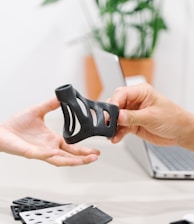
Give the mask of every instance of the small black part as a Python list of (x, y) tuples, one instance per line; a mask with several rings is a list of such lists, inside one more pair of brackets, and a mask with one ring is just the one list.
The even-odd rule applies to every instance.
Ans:
[(20, 220), (19, 212), (22, 212), (20, 211), (21, 207), (22, 206), (15, 206), (11, 205), (11, 207), (10, 205), (13, 216), (15, 220)]
[(13, 204), (21, 205), (32, 206), (46, 206), (51, 207), (60, 205), (62, 204), (57, 203), (44, 200), (31, 197), (26, 197), (16, 200), (13, 201)]
[(70, 217), (63, 221), (63, 224), (105, 224), (111, 221), (112, 221), (113, 218), (107, 214), (96, 207), (91, 206), (87, 208)]
[[(55, 92), (58, 99), (61, 103), (61, 107), (64, 117), (64, 121), (63, 136), (67, 143), (72, 144), (93, 136), (99, 136), (112, 137), (116, 134), (117, 122), (119, 111), (118, 107), (115, 105), (107, 103), (89, 100), (80, 95), (78, 91), (74, 89), (71, 84), (67, 84), (56, 89)], [(76, 130), (77, 125), (79, 125), (79, 130)], [(108, 121), (105, 116), (107, 115)]]
[(53, 202), (47, 201), (40, 199), (29, 197), (25, 197), (17, 200), (15, 200), (13, 202), (14, 205), (10, 205), (12, 213), (15, 220), (20, 220), (22, 221), (20, 216), (19, 213), (22, 212), (28, 211), (41, 209), (53, 207), (64, 205), (65, 204), (61, 204)]
[(13, 216), (15, 220), (21, 220), (19, 213), (22, 212), (34, 210), (40, 209), (34, 206), (19, 205), (11, 205), (11, 207), (10, 205)]
[(185, 220), (180, 220), (178, 221), (172, 222), (169, 224), (189, 224), (189, 222)]

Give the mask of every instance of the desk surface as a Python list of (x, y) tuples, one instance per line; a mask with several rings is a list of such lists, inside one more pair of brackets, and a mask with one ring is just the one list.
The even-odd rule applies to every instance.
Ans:
[(194, 212), (194, 181), (162, 180), (155, 180), (149, 177), (133, 159), (125, 148), (123, 143), (113, 145), (103, 138), (95, 138), (83, 141), (82, 144), (95, 147), (101, 150), (101, 155), (98, 161), (92, 164), (78, 167), (63, 167), (59, 168), (40, 161), (30, 160), (14, 156), (7, 155), (2, 153), (0, 156), (0, 168), (1, 172), (0, 191), (0, 223), (7, 224), (14, 224), (19, 223), (13, 219), (10, 209), (10, 206), (13, 200), (19, 199), (28, 196), (61, 203), (87, 203), (94, 204), (98, 207), (112, 216), (113, 220), (110, 224), (167, 224), (173, 221), (179, 220), (185, 214)]

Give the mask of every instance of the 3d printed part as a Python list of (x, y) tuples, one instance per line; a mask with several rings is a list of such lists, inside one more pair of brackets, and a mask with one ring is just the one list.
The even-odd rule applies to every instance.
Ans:
[(93, 136), (99, 136), (112, 137), (115, 135), (116, 131), (118, 115), (119, 111), (117, 106), (109, 103), (100, 102), (89, 100), (80, 95), (80, 93), (76, 90), (75, 90), (71, 84), (67, 84), (56, 89), (55, 92), (58, 99), (61, 103), (61, 106), (64, 117), (64, 123), (63, 136), (67, 143), (72, 144)]

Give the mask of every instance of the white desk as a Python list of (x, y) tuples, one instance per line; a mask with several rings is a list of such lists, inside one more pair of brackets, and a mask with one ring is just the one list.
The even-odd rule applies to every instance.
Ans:
[(0, 154), (0, 170), (1, 174), (0, 189), (0, 223), (5, 224), (16, 224), (20, 222), (14, 220), (10, 210), (10, 206), (13, 200), (28, 196), (61, 203), (88, 203), (95, 204), (101, 209), (109, 214), (114, 218), (111, 224), (167, 224), (173, 221), (179, 220), (184, 214), (194, 212), (194, 181), (178, 181), (156, 180), (150, 178), (130, 156), (121, 143), (113, 145), (104, 138), (98, 138), (94, 137), (82, 142), (82, 144), (89, 145), (101, 149), (101, 155), (98, 161), (90, 165), (75, 167), (66, 167), (58, 168), (42, 162), (17, 157), (4, 154)]

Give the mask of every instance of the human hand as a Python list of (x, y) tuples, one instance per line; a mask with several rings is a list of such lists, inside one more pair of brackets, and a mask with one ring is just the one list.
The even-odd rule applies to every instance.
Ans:
[(25, 157), (31, 159), (36, 159), (45, 161), (53, 165), (58, 166), (73, 166), (87, 164), (96, 161), (100, 152), (97, 150), (79, 146), (75, 144), (73, 145), (69, 145), (65, 142), (64, 138), (48, 128), (44, 122), (44, 118), (47, 113), (56, 109), (61, 105), (56, 98), (54, 98), (40, 105), (35, 106), (12, 117), (8, 120), (0, 125), (0, 151), (8, 153)]
[(192, 140), (194, 135), (194, 115), (185, 110), (174, 103), (154, 90), (149, 84), (139, 84), (139, 85), (127, 87), (123, 87), (116, 89), (114, 95), (107, 101), (110, 103), (116, 104), (120, 109), (118, 120), (118, 129), (116, 135), (110, 140), (114, 143), (118, 142), (128, 133), (135, 134), (140, 137), (155, 144), (162, 145), (178, 145), (189, 148), (194, 150), (194, 140)]

